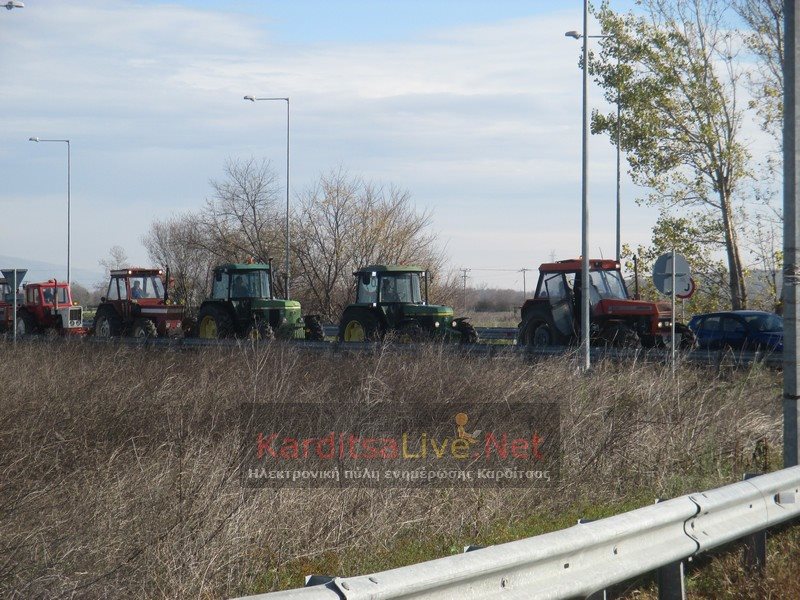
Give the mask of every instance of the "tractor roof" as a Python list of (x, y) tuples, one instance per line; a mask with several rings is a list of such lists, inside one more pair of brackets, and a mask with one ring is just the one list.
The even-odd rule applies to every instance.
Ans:
[[(539, 266), (539, 271), (543, 273), (562, 272), (568, 273), (582, 270), (582, 260), (579, 258), (560, 261), (552, 263), (545, 263)], [(589, 259), (590, 270), (614, 271), (619, 269), (620, 265), (617, 261), (605, 259)]]
[(115, 269), (110, 271), (110, 275), (115, 276), (150, 276), (163, 275), (162, 269), (152, 268), (128, 267), (123, 269)]
[(224, 270), (228, 271), (232, 270), (236, 271), (245, 270), (269, 270), (270, 268), (269, 264), (263, 263), (228, 263), (216, 266), (213, 270)]
[(421, 273), (425, 271), (423, 268), (411, 265), (369, 265), (359, 269), (356, 273), (387, 272), (397, 272), (401, 273), (408, 272), (417, 272)]
[(38, 282), (25, 284), (24, 287), (42, 287), (46, 288), (50, 287), (67, 288), (69, 287), (66, 281), (49, 280), (45, 282)]

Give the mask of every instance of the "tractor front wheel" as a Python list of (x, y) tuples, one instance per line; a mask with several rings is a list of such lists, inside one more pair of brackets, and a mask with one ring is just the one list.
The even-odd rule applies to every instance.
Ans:
[(601, 337), (606, 346), (620, 348), (636, 348), (641, 346), (638, 334), (630, 327), (621, 323), (612, 323), (605, 328), (601, 335)]
[(275, 339), (275, 334), (273, 329), (268, 322), (262, 321), (253, 321), (248, 327), (246, 334), (246, 337), (252, 341), (269, 341)]
[(545, 347), (554, 345), (554, 338), (552, 330), (549, 324), (545, 321), (533, 318), (528, 318), (520, 328), (517, 341), (519, 345), (535, 347)]
[(113, 308), (105, 307), (101, 307), (96, 314), (93, 327), (95, 336), (101, 338), (109, 338), (121, 335), (122, 326), (120, 317)]
[(158, 335), (157, 329), (155, 323), (149, 319), (143, 318), (139, 318), (134, 321), (131, 331), (132, 337), (140, 339), (148, 339), (157, 337)]
[(408, 322), (407, 323), (401, 324), (397, 332), (396, 340), (402, 343), (415, 343), (423, 341), (427, 337), (424, 330), (418, 322)]
[(233, 337), (235, 333), (233, 321), (226, 311), (213, 305), (208, 305), (200, 309), (198, 317), (197, 324), (198, 337), (205, 339), (219, 339)]
[(683, 351), (689, 351), (695, 348), (696, 342), (696, 338), (692, 330), (687, 325), (680, 323), (675, 323), (675, 332), (681, 336), (678, 348)]
[(478, 342), (478, 335), (474, 326), (469, 321), (459, 320), (456, 325), (455, 330), (461, 334), (461, 344), (474, 344)]
[(324, 329), (318, 315), (306, 315), (304, 318), (304, 332), (306, 340), (317, 341), (324, 341), (325, 337)]

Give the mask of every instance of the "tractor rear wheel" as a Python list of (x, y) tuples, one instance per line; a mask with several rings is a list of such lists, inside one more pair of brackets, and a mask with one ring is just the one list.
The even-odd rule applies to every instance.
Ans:
[(209, 304), (201, 308), (198, 317), (197, 325), (198, 337), (205, 339), (219, 339), (231, 337), (235, 336), (235, 328), (232, 320), (229, 314), (223, 309), (213, 304)]
[(478, 335), (476, 329), (470, 322), (461, 320), (457, 322), (455, 329), (457, 331), (461, 334), (460, 344), (474, 344), (478, 342)]
[(36, 321), (32, 314), (22, 311), (17, 318), (17, 337), (23, 337), (35, 334), (37, 329)]
[(324, 341), (325, 337), (324, 329), (318, 315), (306, 315), (304, 318), (304, 331), (306, 340), (317, 341)]
[(155, 323), (149, 319), (143, 318), (139, 318), (134, 321), (131, 331), (132, 337), (140, 339), (148, 339), (157, 337), (158, 335), (157, 329)]
[(365, 311), (353, 312), (348, 314), (347, 310), (340, 324), (339, 340), (343, 342), (356, 342), (373, 341), (380, 337), (380, 326), (378, 321), (375, 316), (370, 313)]
[(105, 306), (101, 306), (97, 311), (95, 318), (93, 327), (95, 336), (101, 338), (109, 338), (121, 335), (122, 326), (121, 319), (115, 310), (111, 307)]

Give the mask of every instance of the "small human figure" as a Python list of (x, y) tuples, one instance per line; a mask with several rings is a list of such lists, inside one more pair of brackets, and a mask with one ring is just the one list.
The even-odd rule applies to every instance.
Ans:
[(45, 303), (52, 304), (53, 302), (54, 296), (53, 291), (49, 289), (45, 289), (44, 294), (44, 299)]
[(385, 279), (384, 281), (382, 297), (381, 300), (384, 302), (400, 302), (399, 295), (398, 295), (395, 281), (392, 279)]
[(232, 292), (232, 297), (236, 297), (240, 298), (245, 297), (250, 297), (250, 292), (249, 287), (245, 283), (242, 276), (239, 275), (235, 277)]
[(131, 299), (139, 299), (145, 297), (141, 285), (141, 281), (135, 281), (131, 290)]

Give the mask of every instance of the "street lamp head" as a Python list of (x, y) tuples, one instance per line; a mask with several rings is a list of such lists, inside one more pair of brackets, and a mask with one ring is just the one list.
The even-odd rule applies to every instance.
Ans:
[(35, 142), (39, 142), (40, 141), (38, 137), (31, 137), (30, 136), (29, 141)]
[(578, 31), (572, 30), (565, 33), (565, 37), (570, 37), (576, 39), (576, 40), (581, 38), (582, 36)]
[(246, 95), (245, 97), (244, 95), (244, 100), (248, 100), (252, 102), (255, 102), (255, 97), (250, 95)]

